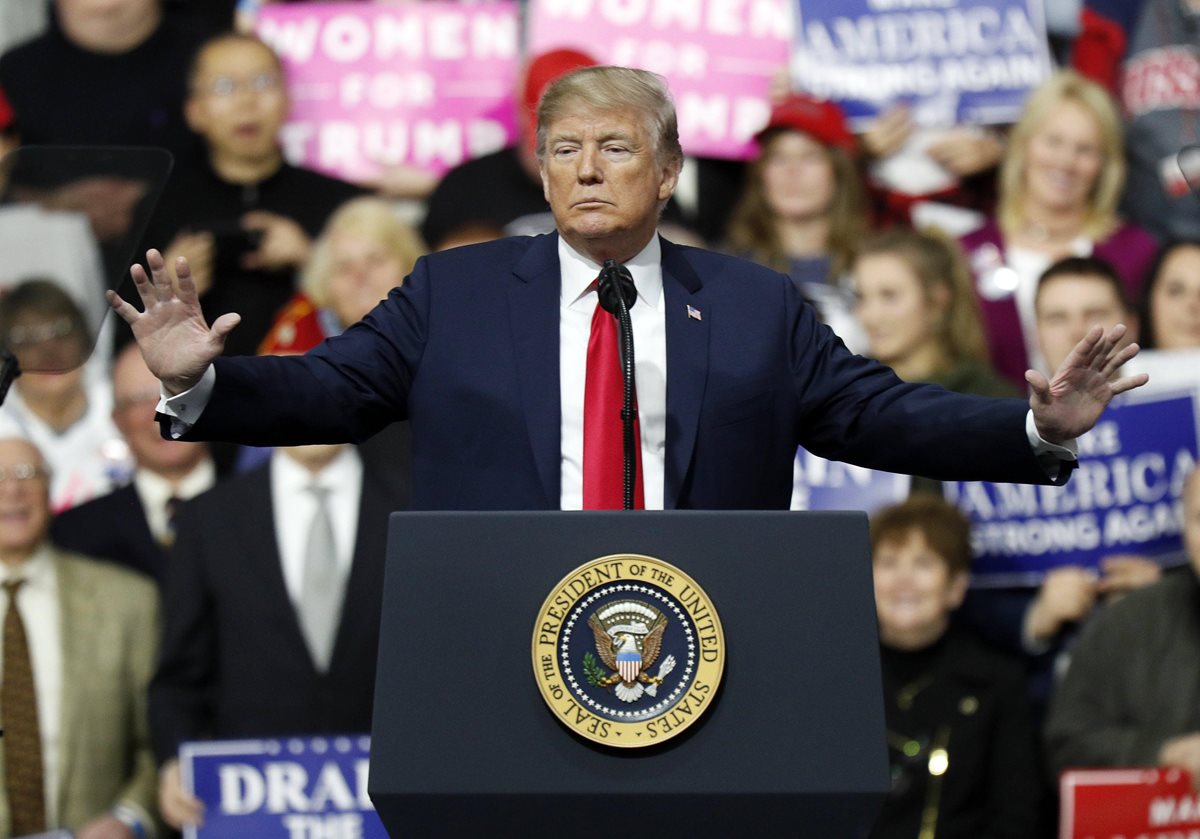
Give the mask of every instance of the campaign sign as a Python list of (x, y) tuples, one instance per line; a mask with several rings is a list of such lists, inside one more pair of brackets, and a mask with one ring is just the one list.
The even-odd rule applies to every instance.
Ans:
[(681, 143), (687, 154), (720, 158), (749, 159), (756, 151), (751, 137), (765, 125), (770, 114), (769, 91), (772, 76), (786, 71), (791, 40), (793, 0), (566, 0), (530, 0), (527, 15), (527, 51), (531, 56), (556, 48), (576, 48), (603, 63), (649, 70), (665, 76), (675, 100)]
[(1067, 484), (1061, 487), (975, 482), (946, 482), (946, 496), (970, 517), (975, 558), (971, 576), (975, 586), (1037, 585), (1047, 570), (1067, 564), (1096, 568), (1104, 556), (1130, 553), (1155, 557), (1167, 565), (1180, 561), (1182, 554), (1182, 495), (1184, 484), (1198, 458), (1196, 393), (1185, 392), (1118, 399), (1109, 406), (1094, 429), (1079, 439), (1079, 463)]
[(203, 827), (185, 830), (185, 839), (221, 839), (234, 836), (251, 836), (266, 839), (387, 839), (387, 834), (368, 796), (369, 736), (352, 736), (185, 743), (180, 750), (181, 783), (205, 805)]
[(912, 104), (918, 124), (942, 127), (957, 124), (995, 124), (1015, 121), (1029, 92), (1052, 74), (1041, 0), (798, 0), (792, 73), (795, 86), (840, 103), (857, 130), (892, 103)]
[(1134, 769), (1071, 770), (1063, 773), (1060, 782), (1061, 805), (1059, 839), (1197, 839), (1200, 835), (1200, 799), (1193, 792), (1189, 773), (1178, 768)]
[(794, 510), (862, 510), (871, 514), (884, 507), (899, 503), (908, 497), (911, 487), (911, 476), (878, 471), (837, 461), (829, 461), (799, 447), (795, 460), (793, 490), (790, 508)]
[(509, 1), (474, 5), (454, 3), (387, 4), (363, 3), (270, 4), (260, 10), (255, 31), (281, 55), (293, 106), (280, 138), (290, 162), (353, 181), (371, 181), (386, 168), (403, 164), (439, 174), (467, 159), (501, 149), (515, 138), (514, 94), (519, 66), (519, 33), (517, 5)]

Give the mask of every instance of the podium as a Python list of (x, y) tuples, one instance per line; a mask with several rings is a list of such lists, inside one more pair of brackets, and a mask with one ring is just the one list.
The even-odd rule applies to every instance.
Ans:
[[(371, 798), (391, 836), (618, 836), (631, 832), (660, 836), (738, 835), (840, 837), (866, 836), (889, 786), (866, 515), (859, 513), (729, 512), (671, 511), (667, 512), (394, 513), (390, 521), (369, 783)], [(678, 736), (647, 748), (617, 749), (585, 740), (562, 724), (543, 700), (530, 659), (538, 610), (563, 576), (591, 560), (617, 554), (647, 555), (675, 566), (703, 587), (724, 625), (724, 676), (707, 711)]]

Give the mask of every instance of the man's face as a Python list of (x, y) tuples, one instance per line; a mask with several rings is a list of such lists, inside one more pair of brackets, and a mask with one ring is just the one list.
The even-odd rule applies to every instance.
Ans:
[(252, 41), (224, 40), (207, 47), (201, 55), (185, 111), (189, 126), (204, 137), (216, 155), (240, 161), (255, 161), (278, 154), (277, 135), (286, 117), (289, 105), (278, 61), (266, 46)]
[(1123, 343), (1131, 342), (1136, 336), (1130, 313), (1118, 298), (1110, 284), (1102, 278), (1084, 275), (1063, 275), (1054, 278), (1039, 289), (1036, 305), (1036, 327), (1040, 347), (1048, 368), (1045, 372), (1050, 375), (1056, 371), (1076, 344), (1097, 324), (1108, 329), (1120, 322), (1131, 327)]
[(678, 175), (677, 166), (659, 167), (645, 116), (630, 110), (597, 112), (581, 109), (567, 112), (548, 126), (545, 156), (540, 169), (545, 195), (555, 218), (558, 231), (571, 246), (598, 262), (611, 258), (623, 261), (632, 257), (648, 243), (657, 227), (660, 205), (672, 194)]
[(44, 539), (50, 523), (50, 512), (48, 496), (49, 480), (45, 465), (38, 450), (30, 443), (17, 439), (2, 439), (0, 443), (0, 555), (29, 555)]
[(205, 454), (205, 445), (164, 439), (155, 420), (155, 410), (160, 394), (160, 384), (145, 365), (138, 350), (131, 348), (120, 355), (113, 367), (114, 423), (128, 444), (138, 466), (157, 474), (186, 473), (201, 461)]

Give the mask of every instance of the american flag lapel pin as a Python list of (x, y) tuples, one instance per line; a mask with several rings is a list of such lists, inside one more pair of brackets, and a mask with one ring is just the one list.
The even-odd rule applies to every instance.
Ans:
[(687, 316), (698, 321), (702, 321), (701, 311), (689, 304), (686, 306), (687, 310)]

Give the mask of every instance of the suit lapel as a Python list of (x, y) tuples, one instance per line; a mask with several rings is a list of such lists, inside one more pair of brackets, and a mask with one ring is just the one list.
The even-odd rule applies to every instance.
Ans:
[(666, 427), (666, 446), (664, 484), (664, 509), (673, 509), (677, 507), (695, 444), (700, 413), (708, 372), (709, 333), (712, 315), (703, 296), (700, 278), (684, 258), (681, 248), (662, 238), (662, 264), (667, 358)]
[(89, 591), (79, 584), (72, 567), (60, 552), (54, 551), (53, 558), (57, 578), (62, 654), (62, 681), (58, 759), (58, 813), (62, 813), (73, 789), (75, 762), (70, 757), (77, 752), (81, 722), (80, 703), (88, 701), (88, 691), (83, 687), (91, 682), (87, 675), (97, 669), (90, 657), (95, 650), (80, 634), (79, 626), (95, 626), (94, 613), (96, 605)]
[(514, 347), (520, 401), (524, 410), (530, 443), (549, 509), (557, 509), (560, 505), (561, 416), (559, 332), (561, 283), (557, 253), (557, 234), (534, 238), (527, 251), (513, 269), (515, 279), (508, 291), (509, 318)]

